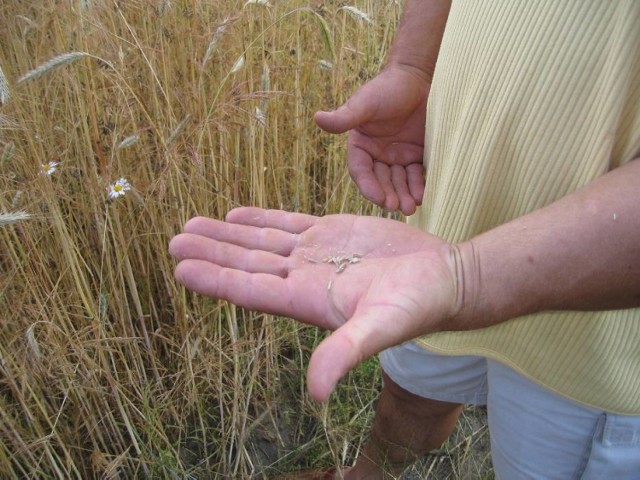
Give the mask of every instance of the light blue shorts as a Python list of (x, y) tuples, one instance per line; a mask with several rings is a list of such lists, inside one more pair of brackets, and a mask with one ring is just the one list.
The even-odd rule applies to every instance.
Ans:
[(588, 407), (553, 393), (498, 362), (480, 357), (468, 356), (444, 356), (432, 353), (410, 342), (380, 353), (381, 366), (391, 379), (406, 390), (426, 398), (450, 402), (487, 406), (493, 465), (498, 480), (610, 480), (640, 480), (640, 416), (619, 415)]

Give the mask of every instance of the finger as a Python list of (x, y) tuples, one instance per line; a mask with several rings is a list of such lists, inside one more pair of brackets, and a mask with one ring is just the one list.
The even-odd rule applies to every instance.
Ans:
[(319, 127), (328, 132), (336, 134), (343, 133), (353, 129), (369, 120), (375, 112), (375, 106), (370, 95), (366, 94), (362, 89), (358, 89), (347, 101), (347, 102), (334, 111), (319, 111), (314, 115), (314, 119)]
[(401, 142), (403, 143), (396, 142), (386, 147), (384, 151), (381, 155), (381, 158), (384, 158), (385, 162), (389, 164), (395, 164), (405, 166), (422, 162), (424, 147), (421, 145), (407, 143)]
[(385, 201), (385, 193), (377, 177), (374, 172), (374, 163), (371, 157), (365, 151), (350, 145), (348, 149), (348, 169), (351, 177), (358, 187), (363, 196), (376, 205), (383, 206)]
[(180, 260), (190, 259), (206, 261), (217, 265), (241, 270), (252, 273), (267, 273), (285, 278), (288, 273), (288, 258), (261, 250), (252, 250), (241, 247), (232, 243), (222, 242), (200, 235), (185, 233), (173, 238), (169, 245), (169, 253)]
[(387, 164), (380, 162), (374, 162), (374, 173), (384, 192), (385, 197), (384, 208), (389, 211), (396, 211), (399, 206), (399, 201), (391, 179), (391, 169)]
[(365, 360), (387, 348), (401, 343), (406, 340), (396, 332), (402, 329), (380, 329), (378, 319), (385, 313), (378, 311), (373, 315), (367, 313), (353, 317), (318, 345), (311, 357), (307, 373), (307, 382), (310, 395), (316, 400), (321, 402), (326, 401), (340, 379), (350, 371)]
[(307, 388), (312, 398), (319, 402), (326, 402), (339, 380), (358, 364), (364, 360), (360, 353), (354, 351), (354, 346), (349, 340), (338, 333), (340, 329), (338, 329), (318, 345), (312, 354), (307, 372)]
[(276, 315), (286, 316), (296, 320), (323, 328), (328, 328), (336, 322), (331, 322), (331, 312), (327, 309), (326, 295), (317, 295), (327, 283), (327, 274), (302, 274), (295, 278), (295, 272), (286, 278), (266, 273), (252, 273), (236, 269), (223, 267), (203, 260), (188, 259), (182, 261), (177, 265), (174, 273), (176, 280), (187, 288), (202, 295), (225, 300), (243, 308)]
[(408, 166), (407, 167), (407, 181), (410, 193), (412, 196), (417, 206), (422, 204), (425, 188), (425, 182), (424, 167), (420, 164), (413, 164)]
[(281, 230), (273, 228), (261, 228), (252, 226), (219, 221), (214, 219), (203, 217), (195, 217), (186, 223), (184, 232), (205, 237), (251, 249), (275, 253), (287, 257), (296, 245), (298, 239), (297, 235)]
[(404, 215), (410, 215), (414, 213), (416, 209), (416, 205), (414, 200), (410, 193), (407, 181), (406, 168), (399, 165), (393, 165), (391, 168), (391, 180), (395, 191), (399, 200), (400, 209)]
[(268, 210), (256, 207), (242, 207), (231, 210), (226, 217), (227, 222), (238, 224), (248, 225), (263, 228), (271, 228), (280, 230), (291, 233), (298, 234), (303, 232), (315, 224), (320, 218), (316, 216), (278, 210)]
[(245, 271), (228, 268), (205, 261), (194, 259), (188, 259), (180, 262), (175, 269), (175, 279), (187, 288), (205, 296), (226, 300), (238, 306), (271, 314), (291, 316), (289, 295), (285, 279), (278, 276), (265, 273), (250, 273)]

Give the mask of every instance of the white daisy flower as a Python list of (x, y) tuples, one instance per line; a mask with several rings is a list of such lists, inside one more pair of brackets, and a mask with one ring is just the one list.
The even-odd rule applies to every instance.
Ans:
[(48, 176), (52, 175), (56, 170), (59, 163), (59, 162), (50, 161), (48, 163), (41, 165), (41, 174)]
[(119, 179), (112, 185), (110, 185), (108, 194), (110, 199), (114, 199), (125, 195), (126, 191), (130, 190), (132, 188), (129, 182), (124, 177)]

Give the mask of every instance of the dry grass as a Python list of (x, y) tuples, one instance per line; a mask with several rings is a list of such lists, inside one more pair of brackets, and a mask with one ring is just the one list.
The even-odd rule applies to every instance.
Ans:
[[(344, 139), (322, 134), (311, 121), (313, 111), (341, 104), (352, 90), (379, 70), (400, 12), (395, 1), (361, 1), (354, 10), (337, 1), (236, 1), (194, 2), (169, 0), (32, 2), (5, 0), (0, 5), (0, 211), (0, 241), (0, 307), (4, 313), (0, 332), (0, 476), (20, 478), (245, 478), (300, 467), (350, 461), (360, 448), (380, 381), (374, 360), (350, 375), (328, 407), (311, 402), (304, 391), (304, 364), (322, 333), (272, 316), (242, 311), (228, 304), (190, 294), (175, 284), (166, 243), (194, 214), (221, 218), (230, 207), (245, 204), (322, 214), (340, 212), (378, 213), (358, 197), (344, 169)], [(122, 177), (133, 187), (110, 201), (107, 189)], [(54, 172), (46, 173), (50, 161), (57, 164)]]

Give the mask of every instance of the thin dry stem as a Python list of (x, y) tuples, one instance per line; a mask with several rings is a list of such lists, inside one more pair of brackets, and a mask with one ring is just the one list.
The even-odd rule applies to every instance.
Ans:
[[(367, 1), (360, 4), (377, 28), (364, 28), (367, 20), (350, 21), (349, 12), (331, 2), (232, 2), (39, 2), (5, 1), (0, 9), (0, 58), (7, 73), (26, 72), (0, 100), (0, 250), (0, 307), (4, 313), (0, 338), (0, 478), (262, 478), (305, 467), (351, 462), (364, 442), (380, 380), (374, 360), (346, 378), (330, 405), (320, 408), (306, 394), (304, 374), (310, 352), (325, 334), (283, 319), (246, 311), (184, 291), (176, 282), (166, 244), (194, 214), (222, 218), (231, 207), (248, 204), (320, 214), (346, 211), (366, 214), (377, 212), (356, 193), (345, 168), (345, 139), (321, 133), (311, 119), (314, 111), (339, 106), (360, 83), (359, 72), (375, 72), (382, 62), (399, 12), (396, 3)], [(110, 183), (123, 176), (134, 187), (113, 201), (106, 199)], [(58, 164), (52, 175), (39, 174), (43, 165)]]

